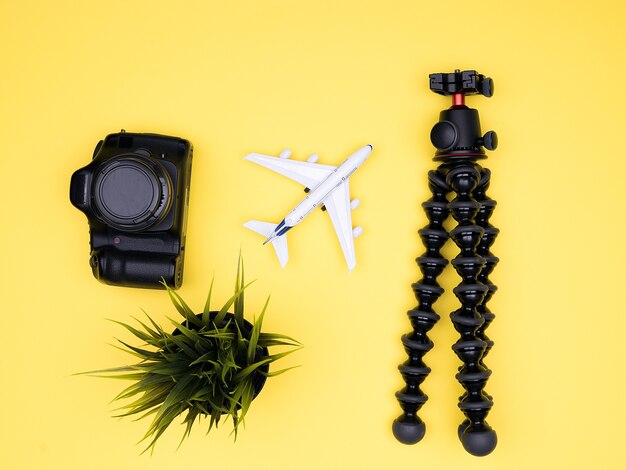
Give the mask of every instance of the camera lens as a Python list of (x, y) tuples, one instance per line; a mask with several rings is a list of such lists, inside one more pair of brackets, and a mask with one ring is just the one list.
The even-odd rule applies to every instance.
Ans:
[(156, 161), (138, 154), (126, 154), (109, 159), (97, 172), (94, 179), (93, 194), (95, 206), (100, 217), (105, 223), (121, 230), (132, 231), (137, 231), (145, 229), (161, 220), (170, 209), (172, 187), (171, 180), (166, 170)]

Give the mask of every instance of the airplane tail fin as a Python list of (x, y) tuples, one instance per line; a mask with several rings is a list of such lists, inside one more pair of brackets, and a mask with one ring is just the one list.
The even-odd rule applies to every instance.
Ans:
[[(282, 268), (284, 268), (288, 260), (288, 250), (286, 236), (286, 234), (271, 240)], [(245, 223), (244, 227), (248, 228), (268, 238), (273, 234), (275, 229), (278, 225), (270, 223), (254, 220), (252, 220)]]

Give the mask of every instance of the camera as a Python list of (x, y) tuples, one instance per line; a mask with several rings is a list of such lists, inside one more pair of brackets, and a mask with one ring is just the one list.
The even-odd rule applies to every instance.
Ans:
[(148, 133), (128, 133), (123, 130), (119, 133), (111, 134), (97, 144), (91, 163), (72, 174), (70, 186), (70, 199), (73, 205), (84, 213), (88, 219), (90, 235), (90, 264), (95, 278), (107, 284), (121, 286), (151, 288), (163, 288), (162, 279), (169, 287), (178, 288), (182, 285), (186, 229), (193, 149), (190, 142), (181, 138)]

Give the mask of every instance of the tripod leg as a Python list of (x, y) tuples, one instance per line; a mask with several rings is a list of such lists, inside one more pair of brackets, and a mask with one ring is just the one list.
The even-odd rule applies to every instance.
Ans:
[(461, 303), (461, 307), (450, 315), (456, 330), (461, 334), (460, 339), (453, 345), (453, 349), (463, 363), (456, 377), (467, 392), (459, 398), (459, 406), (467, 419), (459, 428), (459, 436), (464, 447), (469, 453), (479, 456), (487, 455), (494, 449), (497, 442), (496, 432), (484, 421), (493, 404), (492, 400), (483, 390), (491, 372), (481, 361), (489, 344), (478, 335), (481, 330), (483, 334), (485, 319), (480, 314), (478, 308), (484, 300), (489, 288), (480, 281), (479, 276), (487, 261), (476, 251), (485, 234), (485, 229), (476, 224), (476, 218), (483, 205), (471, 196), (479, 184), (482, 169), (477, 163), (465, 161), (458, 161), (451, 164), (446, 176), (447, 182), (458, 196), (449, 204), (450, 212), (459, 225), (449, 233), (451, 237), (460, 249), (459, 254), (451, 263), (463, 280), (453, 291)]
[(486, 342), (486, 348), (481, 360), (481, 364), (484, 365), (483, 361), (493, 346), (494, 342), (486, 336), (485, 331), (496, 316), (487, 308), (487, 303), (497, 290), (497, 286), (490, 281), (489, 276), (500, 259), (492, 254), (490, 249), (499, 233), (499, 229), (490, 224), (489, 220), (496, 206), (496, 201), (487, 196), (486, 192), (489, 187), (491, 174), (490, 170), (483, 168), (481, 174), (480, 182), (474, 192), (474, 197), (481, 205), (480, 209), (476, 217), (476, 224), (483, 228), (484, 232), (476, 251), (481, 256), (485, 259), (485, 265), (478, 276), (478, 280), (489, 288), (482, 302), (477, 308), (478, 311), (485, 320), (482, 326), (477, 330), (476, 335), (481, 339)]
[[(483, 168), (481, 171), (481, 175), (479, 183), (474, 191), (473, 196), (481, 205), (475, 220), (476, 224), (485, 230), (476, 250), (477, 254), (481, 256), (485, 259), (485, 264), (478, 276), (478, 280), (483, 284), (487, 286), (488, 290), (482, 302), (476, 309), (485, 321), (476, 331), (476, 336), (486, 342), (486, 348), (484, 353), (480, 360), (480, 364), (486, 367), (484, 363), (484, 359), (487, 355), (493, 346), (494, 342), (486, 335), (485, 331), (491, 323), (495, 317), (486, 304), (497, 290), (497, 286), (490, 281), (489, 276), (492, 272), (495, 266), (499, 261), (498, 257), (494, 256), (490, 249), (499, 233), (499, 229), (490, 224), (489, 220), (496, 206), (496, 201), (490, 198), (486, 193), (490, 183), (491, 173), (489, 169)], [(465, 420), (459, 427), (459, 438), (469, 423), (469, 420)], [(490, 399), (493, 398), (485, 392), (486, 396)]]
[(447, 195), (450, 189), (440, 171), (430, 171), (429, 176), (429, 187), (433, 196), (422, 204), (428, 219), (428, 224), (418, 232), (426, 249), (425, 253), (416, 259), (422, 273), (422, 279), (411, 285), (419, 304), (407, 312), (413, 328), (412, 332), (401, 337), (404, 348), (409, 357), (399, 368), (406, 385), (396, 396), (403, 412), (393, 423), (392, 429), (397, 440), (405, 444), (415, 444), (423, 438), (425, 431), (425, 423), (416, 415), (428, 397), (420, 390), (420, 385), (431, 371), (423, 361), (423, 357), (433, 346), (433, 342), (428, 338), (427, 333), (441, 317), (431, 307), (443, 292), (436, 279), (449, 262), (441, 256), (440, 250), (449, 237), (442, 224), (449, 215)]

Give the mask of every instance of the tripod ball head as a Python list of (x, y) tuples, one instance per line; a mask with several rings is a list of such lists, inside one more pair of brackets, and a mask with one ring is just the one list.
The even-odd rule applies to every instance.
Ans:
[(439, 120), (432, 129), (430, 136), (431, 141), (437, 150), (434, 160), (439, 161), (469, 157), (479, 159), (486, 158), (484, 147), (488, 150), (496, 150), (498, 141), (496, 131), (489, 131), (483, 135), (481, 131), (478, 110), (465, 106), (465, 96), (479, 94), (489, 98), (493, 95), (494, 87), (493, 80), (473, 70), (463, 71), (456, 70), (452, 73), (438, 73), (429, 75), (431, 91), (441, 95), (453, 97), (453, 102), (450, 108), (441, 112)]

